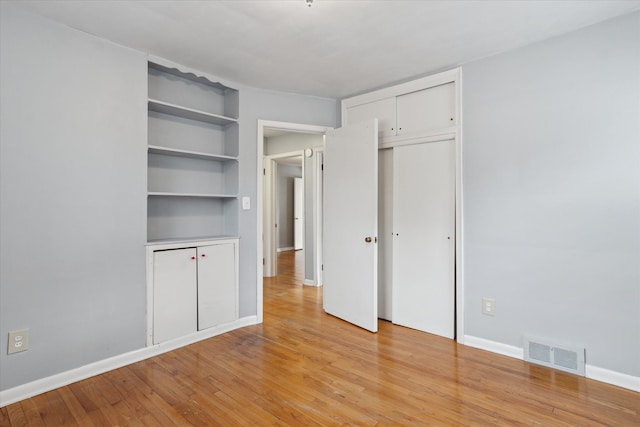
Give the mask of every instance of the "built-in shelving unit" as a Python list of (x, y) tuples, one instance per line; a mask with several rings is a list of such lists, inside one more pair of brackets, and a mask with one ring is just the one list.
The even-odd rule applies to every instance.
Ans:
[(148, 196), (177, 197), (181, 197), (204, 198), (237, 198), (237, 195), (218, 194), (210, 193), (188, 193), (166, 192), (148, 192)]
[(222, 126), (237, 122), (237, 119), (232, 118), (210, 113), (165, 102), (153, 99), (149, 99), (148, 103), (149, 105), (149, 110), (184, 118)]
[(238, 178), (239, 174), (238, 155), (238, 123), (239, 101), (238, 91), (203, 77), (149, 62), (148, 138), (148, 177), (147, 238), (149, 242), (172, 240), (188, 240), (208, 238), (233, 237), (238, 236)]
[(220, 160), (218, 161), (231, 160), (237, 160), (237, 157), (207, 153), (185, 150), (176, 149), (158, 146), (148, 145), (148, 153), (152, 154), (156, 154), (173, 156), (194, 158), (201, 159)]

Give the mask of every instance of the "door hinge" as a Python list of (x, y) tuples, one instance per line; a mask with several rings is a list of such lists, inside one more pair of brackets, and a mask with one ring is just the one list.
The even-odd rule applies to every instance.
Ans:
[(324, 165), (322, 162), (321, 167), (322, 172), (324, 169)]
[(263, 258), (262, 260), (262, 264), (264, 267), (265, 263), (265, 258)]
[(322, 263), (321, 267), (321, 271), (325, 270), (324, 269), (324, 265)]
[(266, 175), (266, 170), (267, 169), (263, 168), (263, 175), (267, 176)]

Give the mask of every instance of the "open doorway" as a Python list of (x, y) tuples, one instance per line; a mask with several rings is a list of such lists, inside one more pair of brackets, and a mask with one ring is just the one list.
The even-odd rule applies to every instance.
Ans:
[[(262, 282), (262, 277), (272, 277), (278, 274), (278, 250), (285, 251), (302, 247), (297, 253), (298, 260), (302, 257), (302, 284), (319, 287), (322, 283), (322, 192), (322, 155), (324, 148), (324, 133), (331, 128), (318, 126), (259, 120), (258, 125), (258, 189), (263, 191), (258, 196), (258, 213), (261, 227), (258, 245), (262, 250), (258, 255), (259, 267), (258, 283)], [(293, 203), (294, 181), (299, 168), (302, 198), (302, 217), (298, 216), (298, 229), (302, 232), (298, 236), (300, 241), (297, 246), (295, 239), (296, 217), (295, 213), (289, 215), (286, 203)], [(258, 286), (257, 306), (258, 318), (262, 320), (262, 287)], [(290, 195), (282, 195), (283, 191), (291, 191)]]
[(273, 215), (275, 231), (275, 247), (277, 252), (304, 251), (304, 224), (306, 220), (304, 198), (304, 163), (302, 155), (296, 155), (291, 157), (278, 157), (266, 156), (265, 161), (273, 160), (272, 171), (274, 175), (273, 186), (265, 191), (265, 197), (273, 197)]

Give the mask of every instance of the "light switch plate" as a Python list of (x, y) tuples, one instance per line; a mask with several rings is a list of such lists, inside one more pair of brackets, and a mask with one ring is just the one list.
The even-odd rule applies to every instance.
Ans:
[(246, 197), (242, 197), (242, 209), (245, 210), (250, 210), (251, 206), (250, 199), (250, 197), (244, 196)]

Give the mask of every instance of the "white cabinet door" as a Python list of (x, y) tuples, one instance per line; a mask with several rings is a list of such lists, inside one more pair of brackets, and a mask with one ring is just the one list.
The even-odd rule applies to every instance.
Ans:
[(399, 136), (407, 136), (418, 135), (427, 131), (455, 126), (455, 87), (453, 82), (406, 94), (397, 97), (397, 123)]
[(198, 247), (197, 252), (198, 261), (197, 286), (197, 311), (198, 331), (217, 325), (231, 322), (237, 319), (238, 311), (236, 276), (236, 254), (235, 245), (230, 243)]
[(392, 307), (394, 323), (450, 338), (454, 337), (454, 311), (455, 299), (454, 276), (455, 185), (454, 140), (394, 147), (393, 162), (393, 192), (394, 204), (393, 219), (395, 236), (393, 244), (393, 280)]
[(197, 315), (196, 272), (197, 268), (196, 249), (192, 248), (158, 251), (154, 251), (153, 270), (154, 279), (153, 302), (153, 344), (159, 343), (195, 332), (197, 325)]
[(324, 159), (324, 212), (323, 247), (324, 271), (323, 284), (324, 288), (323, 301), (324, 311), (373, 332), (377, 332), (377, 210), (378, 134), (377, 121), (373, 119), (330, 131), (326, 135)]
[(347, 113), (346, 122), (350, 124), (357, 123), (375, 118), (378, 119), (379, 138), (396, 135), (396, 98), (392, 97), (376, 101), (347, 108), (346, 113)]

